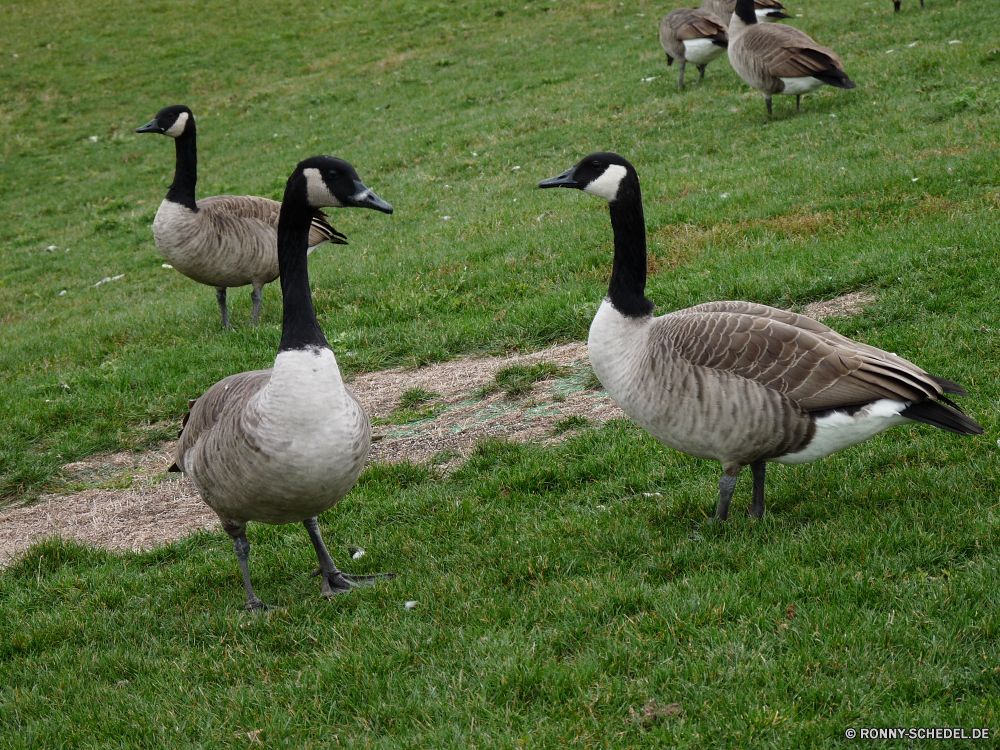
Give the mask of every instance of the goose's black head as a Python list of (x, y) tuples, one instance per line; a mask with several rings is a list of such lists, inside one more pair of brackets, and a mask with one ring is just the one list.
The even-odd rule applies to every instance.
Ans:
[(393, 206), (380, 198), (362, 182), (353, 166), (345, 160), (328, 156), (315, 156), (300, 162), (288, 183), (286, 190), (286, 199), (291, 191), (301, 200), (305, 200), (311, 208), (332, 207), (353, 207), (368, 208), (389, 214), (393, 213)]
[(186, 132), (193, 130), (194, 126), (194, 119), (192, 111), (185, 105), (171, 105), (160, 110), (150, 122), (136, 129), (136, 133), (155, 133), (177, 138)]
[(638, 179), (636, 171), (630, 163), (618, 154), (607, 152), (597, 152), (584, 157), (578, 164), (555, 177), (544, 180), (538, 184), (540, 188), (553, 188), (558, 187), (575, 188), (599, 196), (613, 204), (633, 188), (638, 189)]

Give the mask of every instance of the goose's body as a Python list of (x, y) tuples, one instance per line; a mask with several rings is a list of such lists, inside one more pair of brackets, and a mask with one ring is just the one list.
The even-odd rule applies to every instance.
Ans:
[[(784, 12), (786, 8), (777, 0), (754, 0), (755, 13), (759, 22), (764, 23), (776, 22), (791, 16)], [(736, 0), (703, 0), (700, 10), (712, 13), (718, 17), (728, 28), (735, 8)]]
[(795, 95), (798, 110), (801, 95), (815, 91), (825, 85), (852, 90), (856, 85), (846, 74), (840, 57), (832, 50), (818, 44), (804, 33), (790, 26), (758, 23), (752, 0), (738, 0), (729, 26), (730, 40), (729, 57), (734, 70), (747, 83), (763, 93), (769, 115), (772, 113), (772, 97), (776, 94)]
[(684, 87), (684, 71), (686, 62), (693, 62), (699, 70), (698, 83), (702, 80), (707, 64), (724, 53), (729, 43), (725, 25), (714, 15), (705, 11), (682, 8), (673, 11), (664, 18), (659, 27), (659, 37), (661, 45), (666, 53), (669, 66), (676, 59), (679, 64), (679, 89)]
[(654, 318), (652, 304), (645, 297), (646, 241), (639, 182), (633, 166), (616, 154), (592, 154), (566, 173), (541, 183), (542, 187), (576, 187), (608, 199), (615, 236), (615, 258), (609, 290), (592, 323), (588, 341), (589, 355), (595, 374), (620, 407), (644, 429), (666, 445), (693, 456), (720, 461), (724, 469), (717, 517), (725, 520), (738, 474), (748, 464), (754, 469), (754, 515), (763, 514), (765, 462), (796, 464), (816, 460), (865, 440), (890, 427), (918, 420), (960, 434), (981, 434), (983, 428), (952, 407), (943, 393), (965, 394), (960, 385), (930, 375), (903, 358), (847, 338), (809, 318), (767, 306), (739, 301), (707, 303)]
[(245, 581), (249, 610), (265, 606), (254, 596), (249, 576), (246, 524), (251, 521), (273, 524), (304, 522), (316, 548), (326, 596), (365, 581), (337, 571), (321, 539), (316, 516), (332, 507), (352, 488), (364, 466), (372, 442), (368, 415), (343, 381), (336, 360), (316, 320), (311, 301), (307, 269), (308, 241), (312, 212), (320, 206), (360, 206), (391, 213), (392, 208), (366, 188), (348, 163), (328, 157), (315, 157), (301, 163), (289, 179), (281, 209), (281, 229), (277, 243), (283, 296), (282, 340), (272, 369), (237, 373), (218, 382), (193, 403), (176, 447), (174, 469), (186, 472), (204, 500), (215, 511), (233, 540)]
[[(258, 322), (263, 286), (278, 278), (277, 231), (281, 202), (259, 197), (224, 195), (195, 200), (197, 173), (196, 129), (193, 113), (186, 107), (177, 105), (162, 109), (152, 121), (136, 131), (163, 134), (174, 138), (176, 153), (175, 177), (168, 193), (158, 209), (153, 225), (154, 238), (159, 251), (175, 270), (200, 283), (216, 288), (224, 328), (228, 326), (226, 288), (252, 285), (252, 323)], [(346, 243), (345, 238), (330, 225), (322, 211), (317, 209), (313, 214), (309, 239), (310, 251), (323, 242)]]

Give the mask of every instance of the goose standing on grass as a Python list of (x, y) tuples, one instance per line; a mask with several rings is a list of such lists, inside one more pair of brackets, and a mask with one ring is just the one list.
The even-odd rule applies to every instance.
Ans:
[(188, 474), (205, 502), (217, 513), (226, 532), (231, 536), (244, 580), (247, 610), (267, 609), (252, 589), (248, 563), (250, 545), (246, 536), (246, 523), (253, 520), (274, 525), (303, 522), (317, 553), (324, 597), (388, 576), (351, 576), (338, 571), (322, 540), (316, 516), (332, 507), (352, 488), (364, 466), (371, 444), (370, 422), (366, 412), (343, 381), (335, 357), (319, 325), (312, 305), (307, 266), (309, 239), (316, 209), (323, 206), (369, 208), (391, 214), (394, 209), (363, 184), (352, 166), (344, 160), (319, 155), (300, 162), (288, 180), (281, 205), (277, 245), (283, 308), (282, 336), (273, 369), (238, 373), (217, 382), (191, 406), (177, 444), (173, 469)]
[(740, 77), (751, 86), (761, 91), (765, 98), (768, 114), (772, 114), (772, 95), (777, 94), (796, 95), (796, 111), (799, 110), (801, 95), (814, 91), (825, 85), (852, 90), (857, 86), (846, 74), (840, 57), (833, 51), (819, 45), (804, 33), (793, 27), (777, 24), (759, 24), (754, 8), (754, 0), (737, 0), (729, 28), (731, 40), (729, 51), (730, 62)]
[[(196, 128), (193, 114), (187, 106), (175, 105), (162, 108), (153, 120), (137, 129), (136, 133), (156, 133), (171, 136), (175, 140), (176, 160), (174, 180), (154, 219), (153, 232), (158, 250), (177, 271), (200, 283), (215, 287), (224, 329), (229, 327), (226, 299), (227, 288), (252, 285), (252, 323), (256, 325), (259, 318), (263, 286), (278, 277), (277, 228), (281, 205), (278, 201), (254, 196), (215, 196), (195, 201), (197, 171)], [(346, 244), (346, 239), (329, 224), (324, 213), (317, 209), (312, 213), (309, 239), (310, 251), (323, 242)]]
[(662, 21), (659, 28), (659, 38), (668, 60), (668, 67), (676, 59), (679, 64), (679, 88), (684, 88), (684, 69), (687, 61), (694, 62), (699, 71), (698, 84), (702, 80), (707, 64), (724, 53), (728, 45), (728, 34), (725, 26), (719, 18), (707, 12), (685, 8), (681, 8), (671, 12)]
[(916, 420), (959, 434), (982, 434), (983, 428), (960, 412), (944, 394), (966, 394), (960, 385), (931, 375), (900, 357), (846, 338), (810, 318), (762, 305), (737, 301), (707, 303), (654, 318), (653, 304), (644, 296), (647, 264), (645, 228), (639, 181), (634, 166), (617, 154), (595, 152), (559, 176), (540, 182), (541, 188), (574, 187), (608, 200), (614, 236), (614, 260), (608, 293), (591, 324), (588, 342), (589, 356), (595, 374), (620, 407), (644, 429), (667, 446), (693, 456), (720, 461), (723, 469), (715, 518), (725, 521), (740, 471), (749, 464), (753, 472), (753, 517), (763, 515), (766, 461), (796, 465), (812, 461), (861, 442), (890, 427)]
[[(770, 22), (775, 22), (792, 16), (784, 12), (786, 7), (776, 0), (754, 0), (755, 10), (758, 20), (763, 23)], [(709, 12), (714, 14), (725, 23), (728, 28), (735, 6), (735, 0), (703, 0), (700, 10)]]

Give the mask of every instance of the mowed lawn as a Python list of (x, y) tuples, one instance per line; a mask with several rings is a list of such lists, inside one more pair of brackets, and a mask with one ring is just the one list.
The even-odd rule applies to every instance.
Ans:
[[(576, 432), (551, 448), (488, 441), (447, 478), (430, 465), (370, 465), (353, 492), (320, 520), (333, 555), (349, 572), (395, 571), (396, 580), (329, 601), (321, 597), (304, 528), (251, 526), (251, 564), (258, 595), (281, 608), (258, 617), (243, 613), (243, 589), (229, 538), (204, 532), (150, 554), (114, 554), (45, 541), (0, 575), (0, 745), (7, 747), (839, 747), (849, 727), (988, 727), (1000, 733), (998, 418), (1000, 180), (1000, 6), (993, 0), (906, 0), (897, 15), (888, 0), (791, 1), (792, 24), (840, 52), (856, 91), (823, 90), (802, 100), (775, 97), (775, 117), (720, 57), (700, 84), (679, 92), (655, 33), (670, 4), (647, 2), (272, 3), (45, 2), (0, 5), (0, 193), (0, 504), (11, 505), (74, 486), (58, 467), (100, 452), (151, 448), (174, 436), (188, 401), (231, 372), (270, 366), (281, 333), (279, 288), (266, 288), (261, 326), (249, 327), (249, 290), (230, 291), (231, 331), (221, 331), (214, 292), (162, 267), (149, 226), (174, 170), (170, 140), (131, 132), (167, 104), (189, 104), (199, 127), (199, 196), (235, 192), (279, 198), (296, 161), (321, 152), (346, 158), (397, 213), (328, 211), (351, 245), (320, 248), (309, 260), (318, 317), (346, 373), (433, 362), (464, 354), (526, 351), (584, 338), (610, 274), (612, 235), (604, 202), (575, 192), (534, 189), (593, 150), (617, 150), (636, 164), (643, 185), (652, 270), (647, 294), (663, 312), (709, 300), (745, 299), (792, 309), (857, 290), (875, 297), (859, 316), (831, 321), (840, 332), (897, 353), (970, 389), (960, 403), (987, 431), (967, 439), (913, 424), (812, 465), (771, 469), (765, 519), (748, 519), (749, 477), (743, 477), (729, 524), (699, 528), (716, 503), (719, 466), (664, 449), (627, 420)], [(366, 548), (363, 559), (349, 561), (348, 544)]]

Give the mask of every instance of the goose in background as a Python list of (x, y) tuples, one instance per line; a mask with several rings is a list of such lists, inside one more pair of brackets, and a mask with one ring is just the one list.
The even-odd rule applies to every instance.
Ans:
[[(894, 11), (899, 12), (901, 8), (901, 0), (893, 0), (894, 6)], [(924, 0), (920, 0), (920, 4), (921, 8), (924, 8)]]
[[(755, 10), (759, 22), (775, 22), (792, 16), (784, 12), (786, 7), (776, 0), (754, 0)], [(712, 13), (722, 20), (728, 27), (735, 7), (735, 0), (703, 0), (700, 10)]]
[(274, 525), (303, 522), (318, 556), (323, 596), (332, 596), (356, 585), (391, 576), (354, 576), (339, 572), (322, 540), (316, 516), (332, 507), (352, 488), (364, 466), (371, 444), (370, 421), (364, 409), (343, 381), (335, 357), (317, 321), (311, 301), (307, 257), (317, 209), (324, 206), (369, 208), (391, 214), (394, 208), (365, 186), (349, 162), (321, 155), (300, 162), (288, 180), (280, 210), (277, 245), (283, 310), (282, 335), (273, 368), (239, 373), (219, 381), (194, 402), (184, 420), (171, 471), (182, 471), (190, 477), (205, 502), (217, 513), (226, 532), (231, 536), (244, 580), (247, 610), (267, 609), (251, 588), (246, 524), (251, 520)]
[[(175, 140), (176, 160), (174, 179), (156, 214), (153, 225), (154, 239), (161, 254), (180, 273), (200, 283), (215, 287), (224, 328), (229, 328), (226, 288), (252, 285), (252, 322), (255, 326), (259, 319), (263, 286), (278, 277), (277, 228), (281, 205), (278, 201), (254, 196), (216, 196), (195, 200), (197, 173), (196, 128), (193, 114), (187, 106), (175, 105), (162, 108), (151, 122), (136, 129), (136, 133), (156, 133), (171, 137)], [(310, 251), (323, 242), (346, 245), (346, 238), (331, 226), (323, 212), (317, 209), (312, 214), (309, 239)]]
[(684, 88), (684, 69), (687, 61), (693, 62), (699, 70), (698, 84), (703, 78), (707, 64), (724, 53), (728, 45), (728, 34), (725, 26), (719, 18), (713, 14), (705, 11), (681, 8), (671, 12), (662, 21), (659, 28), (659, 38), (668, 60), (668, 67), (676, 59), (679, 64), (679, 88)]
[(765, 98), (768, 114), (772, 114), (772, 95), (777, 94), (796, 95), (796, 111), (799, 111), (801, 94), (813, 92), (824, 85), (851, 90), (857, 86), (846, 74), (840, 57), (833, 51), (819, 45), (807, 35), (796, 28), (779, 24), (760, 24), (754, 9), (754, 0), (737, 0), (729, 28), (731, 40), (729, 51), (730, 62), (740, 77), (751, 86), (761, 91)]
[(608, 292), (591, 325), (587, 344), (594, 374), (627, 415), (663, 444), (693, 456), (720, 461), (723, 469), (715, 519), (726, 520), (740, 470), (749, 465), (753, 476), (752, 516), (763, 516), (766, 463), (799, 464), (813, 461), (863, 441), (890, 427), (916, 421), (964, 435), (983, 434), (982, 427), (959, 411), (944, 394), (967, 394), (960, 385), (930, 374), (898, 356), (849, 339), (810, 318), (768, 306), (741, 301), (709, 302), (654, 318), (653, 303), (644, 296), (647, 266), (645, 227), (639, 180), (633, 165), (615, 153), (593, 153), (562, 174), (541, 182), (539, 188), (576, 188), (608, 200), (614, 237), (614, 259)]

